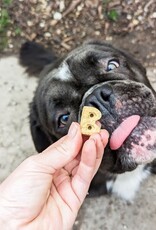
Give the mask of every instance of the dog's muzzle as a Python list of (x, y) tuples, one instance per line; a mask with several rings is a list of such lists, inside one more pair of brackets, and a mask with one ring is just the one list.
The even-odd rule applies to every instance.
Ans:
[(140, 164), (150, 162), (156, 157), (156, 120), (155, 115), (151, 112), (151, 106), (156, 107), (154, 97), (151, 90), (143, 84), (130, 81), (110, 81), (112, 82), (102, 83), (94, 86), (84, 95), (80, 109), (80, 115), (83, 106), (90, 106), (95, 107), (102, 112), (102, 117), (100, 121), (103, 128), (107, 130), (110, 134), (110, 138), (109, 145), (110, 149), (117, 152), (118, 157), (127, 168), (129, 163), (129, 165)]

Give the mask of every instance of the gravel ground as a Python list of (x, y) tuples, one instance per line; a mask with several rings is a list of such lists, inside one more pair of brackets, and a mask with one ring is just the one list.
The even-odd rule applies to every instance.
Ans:
[[(30, 134), (28, 117), (29, 109), (28, 105), (32, 98), (34, 90), (37, 84), (37, 79), (33, 77), (29, 78), (24, 72), (23, 68), (19, 66), (17, 58), (12, 57), (0, 59), (0, 90), (1, 106), (0, 121), (0, 128), (1, 132), (0, 139), (0, 182), (18, 165), (27, 157), (35, 153), (34, 147), (31, 138)], [(73, 230), (114, 230), (155, 230), (156, 222), (155, 214), (156, 212), (156, 203), (155, 199), (156, 195), (156, 178), (153, 176), (142, 185), (142, 189), (138, 194), (134, 203), (130, 205), (120, 200), (113, 197), (104, 196), (96, 199), (87, 199), (80, 211)], [(148, 68), (148, 75), (153, 86), (156, 90), (156, 68)]]
[[(18, 53), (18, 49), (25, 40), (33, 40), (51, 48), (57, 53), (62, 55), (83, 42), (84, 40), (92, 38), (104, 40), (126, 49), (130, 51), (147, 66), (156, 66), (155, 58), (156, 54), (156, 0), (95, 0), (38, 0), (0, 0), (3, 3), (0, 7), (0, 11), (6, 9), (9, 17), (10, 22), (3, 30), (3, 34), (0, 29), (1, 38), (3, 46), (3, 54)], [(0, 48), (2, 51), (2, 46), (0, 41)], [(8, 4), (5, 2), (11, 2)]]

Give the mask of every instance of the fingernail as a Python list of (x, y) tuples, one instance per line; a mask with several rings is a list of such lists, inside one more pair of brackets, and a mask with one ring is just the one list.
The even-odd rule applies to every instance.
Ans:
[(94, 141), (95, 145), (96, 143), (96, 139), (92, 137), (88, 139), (90, 139), (90, 140)]
[(68, 132), (68, 136), (72, 138), (75, 137), (76, 134), (78, 129), (77, 125), (73, 122), (70, 127)]
[(109, 137), (109, 134), (107, 130), (105, 130), (105, 131), (100, 133), (101, 135), (101, 139), (104, 145), (104, 147), (107, 145)]

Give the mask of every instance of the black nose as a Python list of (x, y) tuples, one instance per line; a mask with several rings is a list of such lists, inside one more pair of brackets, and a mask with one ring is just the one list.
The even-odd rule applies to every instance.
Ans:
[(85, 105), (90, 106), (96, 107), (97, 109), (101, 110), (101, 106), (103, 108), (105, 106), (106, 106), (110, 105), (112, 98), (111, 96), (113, 92), (112, 87), (108, 85), (103, 85), (105, 86), (101, 86), (97, 88), (87, 97), (85, 101)]

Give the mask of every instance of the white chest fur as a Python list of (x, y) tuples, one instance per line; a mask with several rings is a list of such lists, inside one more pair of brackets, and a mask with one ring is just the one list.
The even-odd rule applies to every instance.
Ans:
[(143, 180), (147, 178), (150, 173), (149, 171), (144, 169), (144, 165), (140, 165), (134, 170), (130, 172), (126, 172), (122, 174), (118, 175), (115, 181), (111, 180), (106, 183), (107, 189), (109, 191), (110, 191), (117, 196), (122, 198), (127, 201), (131, 201), (134, 199), (135, 195), (139, 188), (140, 184)]

